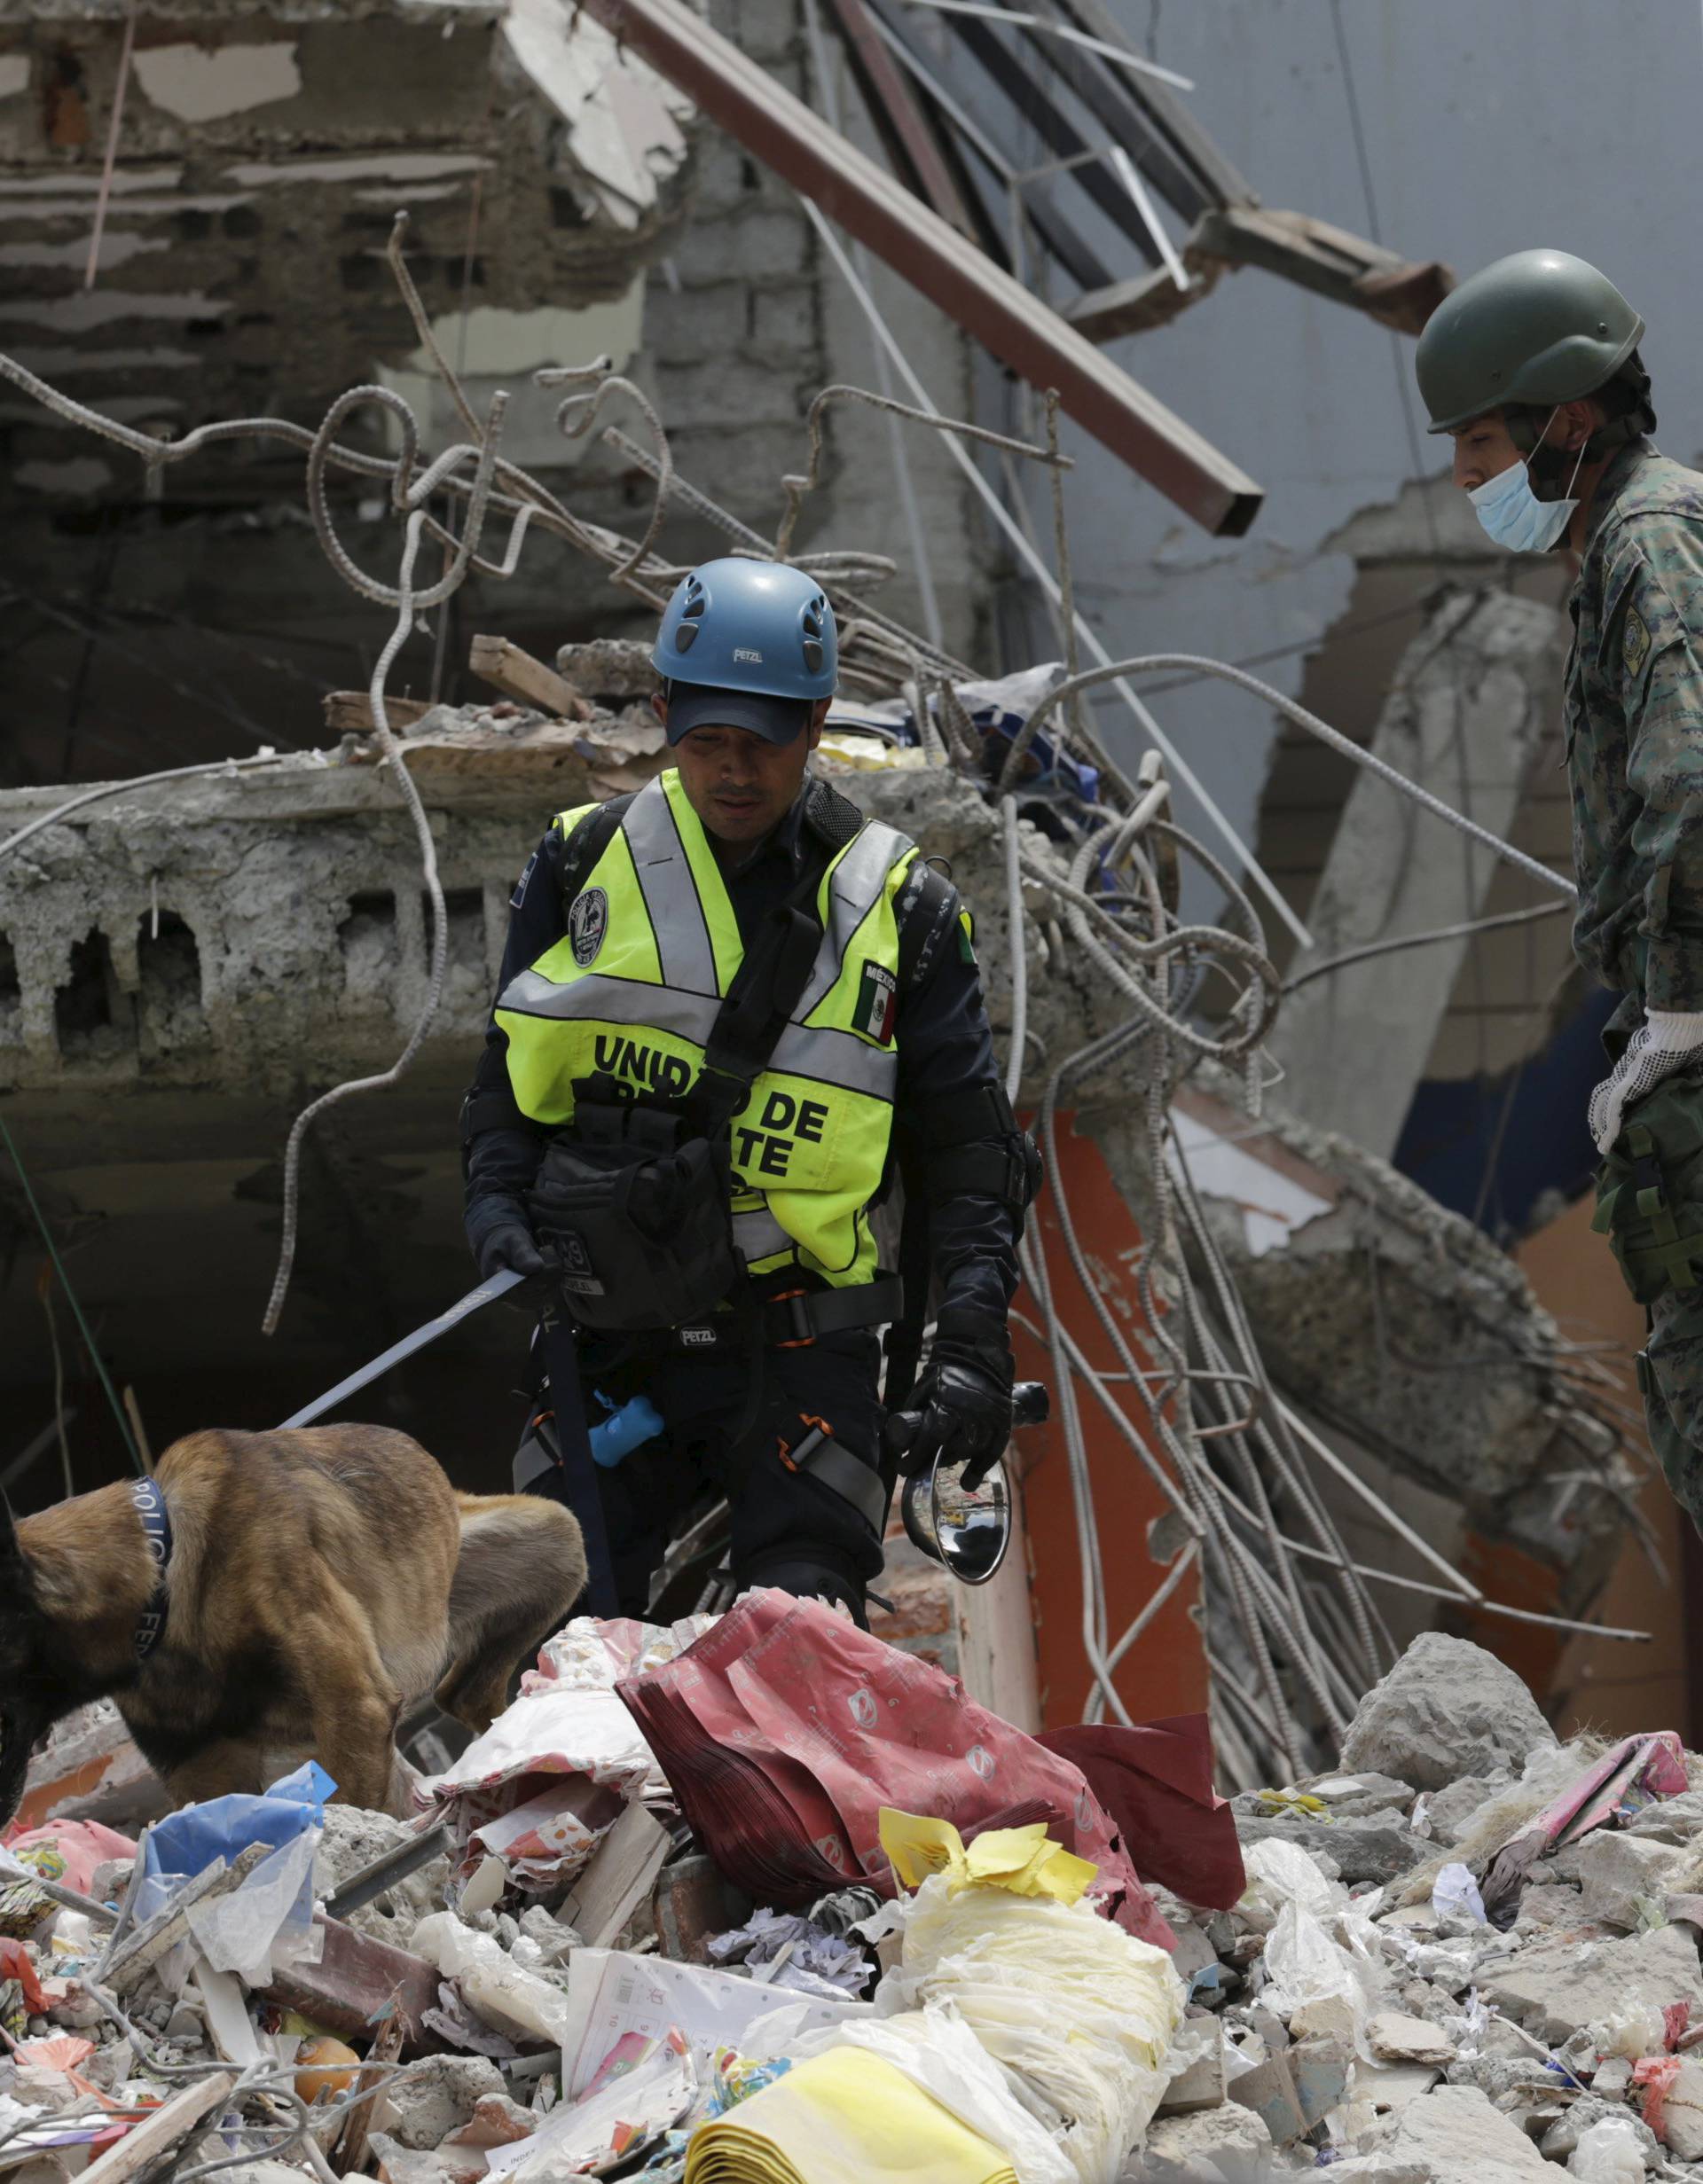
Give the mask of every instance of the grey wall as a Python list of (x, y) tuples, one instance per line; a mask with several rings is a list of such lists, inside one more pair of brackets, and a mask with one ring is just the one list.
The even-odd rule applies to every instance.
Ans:
[[(1568, 247), (1604, 266), (1652, 323), (1644, 354), (1654, 378), (1663, 450), (1688, 461), (1703, 450), (1703, 296), (1699, 284), (1703, 28), (1694, 0), (1619, 0), (1612, 9), (1519, 0), (1346, 0), (1341, 10), (1383, 241), (1408, 256), (1445, 258), (1463, 275), (1505, 252), (1542, 243)], [(1245, 541), (1212, 542), (1077, 434), (1069, 500), (1084, 604), (1113, 654), (1183, 648), (1233, 658), (1321, 638), (1347, 613), (1356, 566), (1332, 537), (1356, 513), (1393, 500), (1414, 472), (1401, 395), (1411, 387), (1412, 343), (1264, 273), (1234, 274), (1172, 327), (1113, 345), (1111, 355), (1258, 477), (1269, 497)], [(1188, 103), (1267, 205), (1304, 211), (1364, 235), (1372, 231), (1328, 0), (1113, 0), (1123, 25), (1161, 61), (1197, 81)], [(1271, 741), (1270, 716), (1248, 699), (1200, 685), (1156, 700), (1156, 710), (1244, 834), (1252, 830)], [(1424, 557), (1431, 542), (1417, 496), (1401, 513), (1411, 553)], [(1305, 662), (1299, 654), (1259, 670), (1299, 694)], [(1421, 440), (1422, 472), (1447, 467), (1438, 442)]]

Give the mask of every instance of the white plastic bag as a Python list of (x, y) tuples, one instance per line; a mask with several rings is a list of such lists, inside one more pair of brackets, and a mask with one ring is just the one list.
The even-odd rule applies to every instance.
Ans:
[(1598, 2120), (1583, 2133), (1567, 2163), (1568, 2173), (1588, 2184), (1643, 2184), (1645, 2170), (1643, 2149), (1634, 2124), (1624, 2116), (1610, 2116)]
[(409, 1944), (411, 1951), (457, 1982), (468, 2008), (495, 2030), (512, 2039), (539, 2039), (562, 2045), (572, 2025), (568, 1996), (561, 1989), (516, 1963), (494, 1938), (464, 1925), (451, 1911), (430, 1914), (417, 1925)]
[(269, 1854), (234, 1890), (190, 1905), (185, 1915), (191, 1937), (202, 1959), (216, 1971), (235, 1972), (250, 1988), (265, 1988), (283, 1966), (316, 1958), (322, 1939), (313, 1926), (310, 1878), (321, 1829), (310, 1827)]
[(1183, 2014), (1184, 1991), (1167, 1953), (1130, 1937), (1087, 1906), (973, 1886), (952, 1894), (946, 1875), (936, 1874), (910, 1898), (880, 1915), (903, 1930), (902, 1961), (876, 1991), (876, 2009), (886, 2017), (930, 2004), (954, 2008), (991, 2057), (1018, 2079), (1026, 2107), (1047, 2128), (1080, 2184), (1113, 2184), (1130, 2149), (1139, 2144), (1168, 2081), (1165, 2058)]
[(1358, 2007), (1361, 1992), (1354, 1965), (1346, 1951), (1332, 1939), (1317, 1917), (1292, 1899), (1283, 1905), (1266, 1945), (1264, 1961), (1270, 1984), (1260, 1999), (1280, 2016), (1286, 2018), (1303, 2004), (1337, 1997)]
[(1444, 1866), (1438, 1875), (1432, 1890), (1432, 1908), (1439, 1922), (1451, 1918), (1470, 1920), (1480, 1926), (1488, 1924), (1480, 1892), (1470, 1868), (1464, 1863), (1456, 1862)]
[(1079, 2173), (1052, 2136), (1018, 2101), (1008, 2078), (967, 2025), (952, 2011), (935, 2004), (926, 2008), (820, 2030), (789, 2045), (787, 2051), (796, 2063), (840, 2046), (857, 2046), (881, 2055), (1006, 2155), (1021, 2184), (1075, 2184)]
[(1236, 1907), (1236, 1916), (1257, 1931), (1270, 1931), (1284, 1905), (1293, 1902), (1322, 1922), (1347, 1899), (1347, 1892), (1338, 1883), (1327, 1879), (1309, 1855), (1294, 1843), (1270, 1838), (1246, 1847), (1243, 1857), (1249, 1883)]
[(1663, 2011), (1653, 2004), (1629, 2001), (1588, 2029), (1599, 2052), (1605, 2056), (1617, 2056), (1635, 2063), (1646, 2056), (1662, 2055), (1667, 2044), (1666, 2027)]

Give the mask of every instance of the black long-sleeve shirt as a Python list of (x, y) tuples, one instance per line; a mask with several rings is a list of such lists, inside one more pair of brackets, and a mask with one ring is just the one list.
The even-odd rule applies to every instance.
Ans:
[[(894, 1036), (898, 1063), (894, 1126), (900, 1147), (923, 1143), (930, 1108), (1001, 1082), (977, 967), (967, 949), (941, 948), (920, 979), (899, 991)], [(930, 1256), (943, 1301), (1004, 1314), (1018, 1281), (1016, 1247), (1022, 1216), (999, 1198), (966, 1194), (938, 1200), (930, 1210)], [(509, 1092), (506, 1063), (507, 1036), (492, 1014), (471, 1090), (479, 1122), (467, 1148), (468, 1206), (492, 1197), (517, 1201), (533, 1181), (548, 1132), (522, 1115)], [(567, 933), (567, 907), (561, 881), (567, 843), (553, 827), (543, 839), (515, 888), (498, 993)], [(765, 914), (785, 900), (803, 876), (804, 795), (749, 862), (723, 877), (743, 943), (749, 946)]]

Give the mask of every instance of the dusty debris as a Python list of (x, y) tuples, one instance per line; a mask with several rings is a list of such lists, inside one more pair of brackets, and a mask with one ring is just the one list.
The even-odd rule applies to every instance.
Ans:
[[(572, 1837), (603, 1696), (632, 1725), (729, 1619), (670, 1630), (577, 1621), (550, 1644), (489, 1746), (525, 1758), (508, 1783), (526, 1819), (515, 1868), (470, 1838), (498, 1821), (475, 1802), (465, 1857), (436, 1856), (344, 1921), (318, 1913), (318, 1947), (258, 1992), (197, 1961), (196, 1905), (242, 1904), (247, 1852), (226, 1873), (212, 1864), (137, 1929), (122, 1857), (98, 1867), (102, 1919), (36, 1896), (1, 2004), (18, 2051), (0, 2063), (0, 2131), (17, 2129), (33, 2162), (58, 2161), (55, 2149), (171, 2133), (182, 2163), (237, 2152), (272, 2184), (309, 2172), (300, 2131), (246, 2091), (267, 2080), (317, 2095), (309, 2121), (335, 2172), (410, 2184), (472, 2184), (492, 2172), (548, 2184), (642, 2150), (654, 2184), (681, 2184), (689, 2143), (733, 2109), (754, 2141), (818, 2098), (817, 2057), (839, 2056), (857, 2086), (921, 2087), (984, 2136), (1026, 2184), (1266, 2184), (1325, 2167), (1346, 2184), (1511, 2184), (1566, 2166), (1589, 2184), (1624, 2184), (1666, 2162), (1703, 2159), (1703, 2058), (1685, 2047), (1703, 2013), (1698, 1932), (1703, 1812), (1676, 1739), (1560, 1746), (1506, 1670), (1474, 1648), (1419, 1641), (1366, 1703), (1336, 1769), (1236, 1799), (1248, 1885), (1230, 1907), (1192, 1906), (1160, 1887), (1152, 1906), (1175, 1946), (1159, 1950), (1121, 1931), (1087, 1893), (1096, 1870), (1035, 1823), (961, 1835), (938, 1814), (881, 1816), (886, 1870), (807, 1904), (751, 1904), (692, 1843), (665, 1773), (634, 1750), (598, 1844), (545, 1868), (534, 1843), (553, 1796)], [(331, 1804), (310, 1852), (318, 1898), (411, 1844), (407, 1824)], [(422, 1824), (451, 1796), (494, 1795), (490, 1756), (419, 1789)], [(1496, 1926), (1480, 1889), (1510, 1845), (1523, 1846), (1525, 1889)], [(208, 2104), (138, 2111), (185, 2062)], [(139, 2048), (122, 2034), (100, 1956), (111, 1941)], [(1393, 1878), (1370, 1877), (1364, 1846), (1385, 1837), (1401, 1848)], [(1131, 1862), (1162, 1877), (1165, 1844), (1128, 1840)], [(812, 1794), (852, 1796), (824, 1763)], [(581, 1771), (538, 1772), (539, 1753), (574, 1757)], [(1427, 1808), (1461, 1840), (1440, 1848)], [(1022, 1797), (1019, 1744), (1004, 1794)]]
[[(346, 1805), (332, 1804), (325, 1809), (325, 1829), (315, 1858), (315, 1892), (324, 1899), (388, 1852), (399, 1851), (413, 1839), (414, 1830), (388, 1815)], [(446, 1852), (388, 1887), (372, 1901), (343, 1914), (344, 1922), (371, 1937), (404, 1949), (419, 1920), (442, 1906), (451, 1861)]]
[(1126, 2172), (1131, 2184), (1197, 2184), (1203, 2175), (1218, 2175), (1228, 2184), (1256, 2184), (1270, 2162), (1273, 2142), (1262, 2120), (1248, 2108), (1230, 2106), (1201, 2115), (1160, 2120), (1151, 2127), (1142, 2158)]
[(1499, 2114), (1481, 2092), (1467, 2086), (1446, 2086), (1402, 2110), (1386, 2149), (1390, 2177), (1405, 2173), (1431, 2184), (1516, 2184), (1519, 2179), (1546, 2179), (1550, 2172), (1541, 2153), (1515, 2122)]
[(1521, 1680), (1482, 1648), (1432, 1631), (1422, 1635), (1387, 1677), (1365, 1695), (1343, 1740), (1343, 1767), (1384, 1769), (1424, 1790), (1442, 1791), (1464, 1775), (1485, 1773), (1519, 1761), (1537, 1747), (1556, 1740)]
[(470, 2121), (482, 2099), (505, 2094), (506, 2082), (494, 2062), (479, 2055), (441, 2055), (427, 2059), (416, 2070), (396, 2080), (388, 2095), (388, 2117), (386, 2133), (405, 2148), (415, 2150), (434, 2149), (454, 2131)]

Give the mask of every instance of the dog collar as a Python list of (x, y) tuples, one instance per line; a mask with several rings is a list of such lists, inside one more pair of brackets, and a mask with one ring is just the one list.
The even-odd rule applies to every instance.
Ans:
[(135, 1481), (129, 1491), (143, 1528), (146, 1549), (157, 1577), (153, 1590), (139, 1620), (132, 1640), (137, 1663), (145, 1661), (158, 1646), (165, 1630), (169, 1598), (165, 1578), (172, 1546), (172, 1531), (164, 1496), (152, 1477)]

